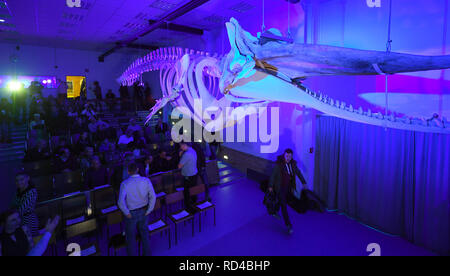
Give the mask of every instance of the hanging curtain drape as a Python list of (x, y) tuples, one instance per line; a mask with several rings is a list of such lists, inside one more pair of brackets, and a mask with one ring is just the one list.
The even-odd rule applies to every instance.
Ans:
[(327, 204), (329, 209), (336, 209), (366, 224), (391, 234), (400, 235), (414, 243), (444, 255), (449, 255), (450, 187), (450, 135), (431, 134), (389, 129), (357, 123), (332, 117), (321, 116), (317, 120), (314, 189)]

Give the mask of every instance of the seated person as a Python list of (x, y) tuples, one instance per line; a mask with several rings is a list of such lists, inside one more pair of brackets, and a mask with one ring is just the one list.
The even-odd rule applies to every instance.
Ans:
[(64, 147), (56, 158), (54, 163), (56, 171), (59, 173), (62, 172), (72, 171), (77, 169), (77, 166), (75, 158), (72, 155), (69, 149)]
[(82, 153), (82, 152), (87, 146), (91, 146), (92, 143), (91, 142), (88, 132), (83, 132), (75, 145), (73, 149), (74, 153), (74, 154), (78, 155)]
[(88, 129), (87, 125), (85, 122), (85, 118), (81, 117), (76, 117), (74, 120), (74, 121), (71, 126), (71, 133), (75, 134), (77, 133), (81, 133), (85, 131)]
[(96, 116), (96, 111), (95, 113), (93, 106), (91, 104), (87, 104), (86, 103), (85, 108), (81, 113), (81, 115), (86, 116), (88, 118)]
[(28, 150), (24, 158), (24, 162), (33, 162), (41, 160), (48, 159), (50, 156), (50, 152), (45, 141), (41, 139), (39, 139), (36, 146)]
[(99, 152), (103, 152), (114, 151), (115, 149), (115, 144), (111, 142), (110, 138), (107, 137), (100, 143), (99, 148)]
[(91, 166), (91, 159), (94, 155), (94, 151), (93, 147), (89, 146), (86, 146), (81, 156), (80, 157), (80, 167), (83, 172), (86, 172)]
[(0, 234), (0, 256), (41, 256), (45, 251), (52, 235), (59, 221), (59, 217), (58, 216), (53, 219), (47, 221), (45, 232), (43, 236), (36, 245), (27, 226), (21, 226), (21, 220), (18, 210), (11, 209), (2, 214), (0, 220), (0, 224), (2, 227), (2, 231)]
[(94, 118), (96, 117), (92, 117), (89, 119), (90, 121), (89, 125), (88, 123), (88, 128), (91, 133), (96, 133), (100, 131), (105, 131), (109, 126), (108, 124), (100, 119)]
[(100, 158), (97, 156), (93, 156), (91, 159), (91, 165), (89, 169), (87, 171), (85, 179), (85, 188), (88, 189), (92, 189), (95, 187), (107, 185), (109, 181), (108, 180), (108, 173), (106, 168), (101, 165)]
[(112, 88), (111, 90), (110, 88), (106, 94), (106, 99), (110, 99), (111, 101), (111, 99), (115, 99), (115, 95), (112, 91)]
[(154, 164), (155, 162), (155, 168), (156, 172), (164, 172), (169, 171), (173, 168), (172, 159), (172, 158), (169, 154), (168, 156), (166, 150), (162, 149), (160, 149), (158, 153), (158, 155), (155, 159)]
[(30, 129), (34, 130), (35, 129), (43, 129), (45, 125), (45, 124), (44, 120), (42, 120), (39, 113), (35, 114), (34, 113), (34, 118), (30, 123)]
[(127, 145), (132, 142), (134, 141), (134, 139), (130, 130), (127, 130), (124, 134), (120, 136), (118, 143), (119, 147), (121, 145)]

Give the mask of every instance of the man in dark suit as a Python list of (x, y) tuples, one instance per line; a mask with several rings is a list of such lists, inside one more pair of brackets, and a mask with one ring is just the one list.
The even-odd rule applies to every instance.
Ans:
[[(287, 199), (290, 194), (292, 194), (292, 191), (296, 189), (296, 175), (302, 183), (304, 188), (306, 188), (306, 181), (301, 172), (298, 168), (295, 160), (293, 160), (293, 151), (290, 149), (286, 149), (283, 155), (278, 156), (275, 166), (272, 173), (269, 184), (269, 192), (274, 191), (279, 200), (284, 221), (287, 227), (289, 235), (293, 233), (292, 225), (289, 218), (287, 210)], [(279, 218), (278, 214), (274, 215)]]

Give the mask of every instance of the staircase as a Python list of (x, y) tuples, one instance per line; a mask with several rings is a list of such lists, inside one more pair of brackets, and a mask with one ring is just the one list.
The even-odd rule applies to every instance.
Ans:
[(243, 173), (220, 160), (217, 161), (219, 170), (220, 180), (219, 187), (224, 187), (230, 185), (235, 182), (235, 181), (240, 180), (245, 178), (245, 175)]
[(21, 160), (23, 159), (25, 155), (26, 145), (26, 141), (27, 129), (26, 125), (18, 125), (20, 126), (13, 125), (11, 128), (11, 143), (4, 143), (0, 144), (0, 162), (7, 162)]

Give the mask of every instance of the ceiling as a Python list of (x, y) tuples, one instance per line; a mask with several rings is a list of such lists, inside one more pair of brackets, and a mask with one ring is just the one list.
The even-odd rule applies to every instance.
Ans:
[[(107, 51), (117, 42), (129, 39), (144, 29), (149, 25), (148, 20), (158, 20), (168, 13), (190, 1), (188, 0), (81, 0), (81, 8), (71, 8), (66, 5), (66, 0), (0, 0), (0, 18), (5, 21), (0, 23), (0, 42), (46, 46), (101, 51)], [(261, 0), (210, 0), (210, 1), (178, 18), (171, 22), (178, 24), (210, 31), (221, 26), (231, 17), (246, 14), (253, 16), (260, 13)], [(154, 46), (175, 46), (186, 39), (194, 39), (199, 36), (173, 31), (159, 29), (135, 41), (136, 44)], [(122, 49), (121, 51), (135, 52), (135, 49)]]

